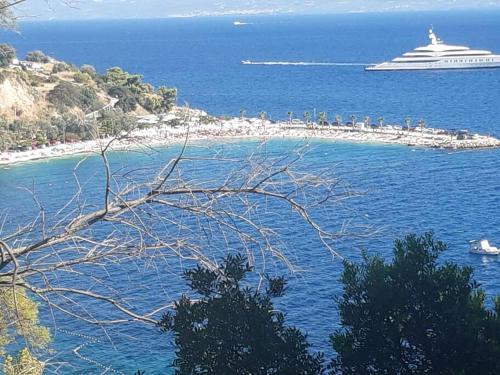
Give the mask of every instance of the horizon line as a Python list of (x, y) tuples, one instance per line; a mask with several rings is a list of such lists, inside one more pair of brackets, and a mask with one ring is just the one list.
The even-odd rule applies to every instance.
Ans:
[(500, 4), (499, 6), (483, 7), (469, 7), (449, 9), (402, 9), (364, 10), (340, 11), (312, 12), (301, 12), (289, 11), (252, 14), (248, 13), (214, 14), (172, 15), (160, 16), (156, 17), (152, 16), (136, 17), (137, 16), (123, 17), (111, 17), (107, 16), (101, 17), (39, 17), (33, 16), (25, 19), (21, 16), (18, 23), (71, 21), (77, 22), (94, 21), (119, 21), (142, 20), (165, 20), (223, 18), (245, 17), (250, 18), (261, 17), (284, 16), (317, 16), (340, 15), (370, 15), (424, 13), (454, 13), (469, 12), (473, 11), (478, 12), (483, 12), (500, 11)]

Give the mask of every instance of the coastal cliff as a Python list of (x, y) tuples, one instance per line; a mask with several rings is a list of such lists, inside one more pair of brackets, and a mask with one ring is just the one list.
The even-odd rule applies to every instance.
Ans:
[(69, 141), (84, 141), (92, 139), (96, 136), (112, 136), (131, 127), (137, 116), (168, 112), (175, 104), (177, 92), (174, 88), (163, 87), (155, 88), (150, 84), (142, 82), (142, 76), (130, 74), (117, 67), (109, 69), (103, 74), (99, 74), (93, 66), (85, 65), (79, 68), (73, 65), (50, 58), (37, 50), (37, 58), (40, 62), (14, 60), (0, 68), (0, 151), (15, 151), (40, 146), (46, 146)]
[(38, 100), (38, 94), (34, 88), (30, 85), (29, 81), (18, 72), (5, 70), (0, 73), (0, 118), (2, 118), (6, 121), (12, 121), (19, 117), (30, 119), (39, 114), (44, 101)]

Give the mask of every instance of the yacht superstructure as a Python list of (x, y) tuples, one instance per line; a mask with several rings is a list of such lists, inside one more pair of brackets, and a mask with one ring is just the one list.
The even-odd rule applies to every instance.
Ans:
[(491, 51), (483, 50), (473, 50), (465, 46), (447, 45), (436, 36), (432, 28), (429, 31), (430, 44), (426, 46), (417, 48), (410, 52), (405, 53), (403, 56), (396, 58), (389, 62), (385, 62), (380, 64), (367, 66), (365, 70), (418, 70), (441, 69), (459, 69), (482, 68), (500, 68), (500, 55), (494, 55)]

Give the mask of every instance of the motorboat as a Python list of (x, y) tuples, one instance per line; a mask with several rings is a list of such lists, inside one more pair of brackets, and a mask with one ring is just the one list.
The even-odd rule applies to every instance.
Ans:
[(242, 59), (241, 64), (246, 65), (250, 65), (253, 63), (249, 60), (243, 60)]
[(451, 69), (500, 68), (500, 56), (486, 50), (474, 50), (465, 46), (449, 45), (445, 44), (442, 40), (437, 37), (432, 28), (429, 31), (429, 36), (430, 44), (423, 47), (419, 47), (414, 50), (392, 60), (392, 61), (379, 64), (366, 66), (364, 70), (371, 71), (411, 70)]
[(500, 250), (496, 247), (490, 245), (488, 240), (478, 240), (470, 241), (470, 252), (472, 253), (484, 255), (498, 255), (500, 254)]

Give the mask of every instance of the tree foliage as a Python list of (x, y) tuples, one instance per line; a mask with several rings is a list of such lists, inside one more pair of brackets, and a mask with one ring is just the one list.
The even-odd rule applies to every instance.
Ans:
[(134, 111), (137, 107), (138, 103), (138, 99), (136, 95), (132, 91), (129, 87), (125, 86), (113, 86), (108, 90), (108, 94), (112, 97), (119, 99), (117, 106), (120, 109), (125, 112), (130, 112)]
[(75, 82), (83, 84), (88, 84), (92, 81), (92, 77), (87, 73), (85, 72), (77, 71), (76, 73), (75, 71), (73, 78)]
[(76, 107), (80, 108), (85, 112), (90, 112), (99, 109), (102, 105), (98, 97), (96, 92), (93, 88), (86, 86), (78, 86), (65, 81), (64, 81), (55, 86), (54, 88), (48, 95), (49, 102), (61, 110), (70, 109)]
[(10, 65), (12, 61), (16, 58), (16, 53), (15, 49), (11, 46), (6, 44), (0, 44), (0, 67), (6, 67)]
[(160, 86), (157, 91), (157, 94), (161, 99), (160, 111), (166, 112), (169, 111), (175, 106), (176, 102), (177, 94), (177, 90), (174, 88), (169, 88), (164, 86)]
[(339, 307), (343, 329), (330, 336), (333, 347), (338, 354), (332, 364), (332, 373), (339, 374), (493, 374), (500, 374), (500, 302), (492, 312), (484, 307), (484, 295), (472, 277), (472, 269), (448, 263), (438, 266), (438, 256), (445, 248), (445, 244), (434, 240), (431, 233), (418, 237), (413, 234), (395, 242), (393, 262), (387, 264), (380, 257), (367, 258), (361, 266), (346, 262), (342, 278), (344, 292), (339, 301)]
[(148, 111), (154, 113), (168, 112), (175, 106), (177, 94), (177, 89), (161, 86), (155, 91), (153, 87), (149, 84), (142, 82), (142, 76), (130, 74), (117, 67), (110, 69), (101, 77), (97, 80), (110, 96), (120, 99), (117, 106), (125, 112), (133, 112), (139, 104)]
[(37, 50), (29, 52), (28, 52), (26, 56), (26, 61), (41, 63), (46, 63), (50, 62), (50, 58), (41, 51)]
[(38, 305), (28, 297), (23, 289), (19, 288), (15, 288), (15, 292), (10, 288), (0, 288), (0, 355), (5, 355), (5, 346), (16, 341), (19, 337), (31, 347), (36, 348), (45, 348), (50, 341), (50, 335), (48, 329), (39, 325), (38, 316)]
[(64, 62), (59, 62), (55, 63), (52, 69), (52, 73), (55, 74), (67, 71), (71, 71), (72, 69), (71, 65)]
[(42, 375), (44, 370), (45, 365), (32, 355), (32, 354), (27, 348), (23, 348), (18, 354), (15, 358), (8, 356), (5, 361), (4, 366), (4, 375)]
[(90, 77), (94, 78), (98, 75), (97, 74), (95, 67), (91, 65), (85, 64), (80, 67), (80, 72), (88, 74)]
[(271, 300), (283, 295), (286, 282), (284, 278), (269, 278), (265, 293), (243, 286), (243, 280), (252, 269), (242, 256), (228, 256), (216, 271), (201, 267), (185, 272), (184, 277), (188, 281), (190, 288), (202, 296), (201, 300), (194, 301), (185, 296), (175, 303), (175, 314), (165, 314), (160, 324), (163, 330), (174, 332), (177, 351), (174, 363), (176, 374), (244, 375), (309, 375), (321, 373), (322, 356), (308, 354), (309, 345), (304, 334), (296, 328), (286, 326), (283, 313), (276, 311)]
[(108, 136), (118, 136), (125, 132), (129, 132), (135, 128), (137, 122), (135, 118), (125, 113), (119, 109), (107, 112), (104, 112), (99, 122), (100, 126), (99, 126), (101, 135)]
[[(49, 331), (46, 327), (40, 326), (38, 316), (38, 305), (27, 296), (25, 290), (20, 288), (0, 288), (0, 359), (3, 359), (4, 365), (4, 373), (7, 375), (17, 375), (21, 374), (34, 375), (40, 375), (43, 371), (43, 365), (31, 354), (30, 350), (45, 349), (48, 345), (50, 341), (50, 335)], [(22, 345), (28, 346), (19, 352), (16, 358), (6, 355), (6, 347), (11, 344)]]

